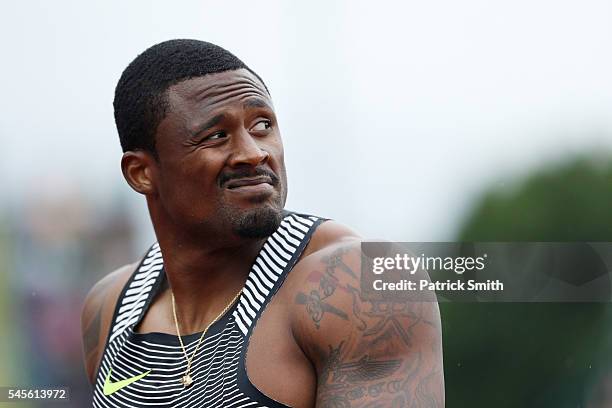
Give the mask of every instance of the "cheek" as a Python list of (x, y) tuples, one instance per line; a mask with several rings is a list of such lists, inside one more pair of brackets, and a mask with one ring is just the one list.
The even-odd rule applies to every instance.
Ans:
[(284, 152), (283, 148), (282, 143), (279, 142), (279, 144), (274, 146), (269, 152), (273, 161), (273, 169), (281, 180), (282, 189), (281, 193), (283, 202), (283, 206), (286, 200), (288, 188), (286, 168), (284, 160)]
[(167, 206), (171, 210), (196, 214), (214, 202), (211, 198), (215, 196), (217, 188), (217, 175), (210, 166), (206, 166), (206, 161), (201, 160), (194, 157), (170, 164), (163, 169), (162, 173), (160, 193), (162, 200)]
[(282, 184), (286, 186), (286, 169), (284, 159), (284, 152), (281, 145), (271, 147), (267, 150), (270, 155), (270, 160), (269, 164), (272, 169), (282, 181)]
[(265, 148), (271, 157), (278, 166), (282, 167), (284, 173), (284, 149), (281, 138), (277, 134), (277, 136), (270, 140)]

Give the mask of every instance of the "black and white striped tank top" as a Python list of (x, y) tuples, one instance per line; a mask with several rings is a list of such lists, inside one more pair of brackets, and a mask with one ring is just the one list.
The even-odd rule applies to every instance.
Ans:
[[(186, 369), (186, 361), (177, 336), (163, 333), (135, 333), (134, 328), (141, 320), (164, 280), (163, 260), (158, 243), (153, 245), (125, 286), (117, 302), (106, 345), (97, 375), (93, 393), (93, 406), (101, 408), (130, 407), (214, 407), (233, 408), (246, 407), (255, 408), (264, 407), (275, 408), (287, 406), (266, 396), (248, 380), (245, 365), (246, 348), (256, 322), (297, 261), (318, 224), (324, 220), (312, 216), (286, 212), (279, 228), (266, 241), (252, 266), (239, 299), (229, 311), (210, 327), (192, 362), (191, 373), (195, 381), (187, 389), (179, 382)], [(182, 337), (187, 353), (191, 356), (201, 335), (197, 333)]]

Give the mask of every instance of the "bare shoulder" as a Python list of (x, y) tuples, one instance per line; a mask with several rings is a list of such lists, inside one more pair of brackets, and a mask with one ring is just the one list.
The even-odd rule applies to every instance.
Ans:
[(303, 258), (294, 269), (289, 291), (294, 299), (288, 299), (291, 329), (296, 341), (316, 369), (318, 381), (317, 394), (317, 406), (345, 406), (358, 407), (383, 406), (406, 407), (444, 407), (441, 330), (438, 304), (434, 301), (425, 302), (383, 294), (375, 297), (361, 291), (361, 241), (357, 235), (345, 235), (340, 239), (329, 241)]
[(132, 263), (117, 269), (107, 275), (95, 284), (86, 296), (81, 316), (81, 325), (83, 340), (84, 359), (86, 371), (89, 379), (92, 384), (102, 355), (102, 352), (110, 326), (116, 302), (122, 289), (137, 266), (137, 263)]
[(350, 228), (342, 224), (332, 220), (328, 220), (320, 224), (314, 232), (307, 247), (306, 248), (302, 257), (303, 259), (316, 252), (331, 245), (353, 240), (362, 239), (357, 233)]

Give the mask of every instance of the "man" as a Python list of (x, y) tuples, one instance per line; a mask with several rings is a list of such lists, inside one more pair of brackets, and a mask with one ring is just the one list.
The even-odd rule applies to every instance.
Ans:
[(263, 81), (239, 59), (219, 46), (195, 40), (172, 40), (153, 46), (137, 57), (124, 71), (117, 86), (114, 101), (116, 123), (124, 153), (121, 164), (124, 177), (132, 188), (145, 196), (158, 243), (153, 246), (138, 263), (122, 267), (97, 283), (87, 297), (82, 318), (86, 370), (94, 389), (93, 404), (97, 407), (289, 407), (439, 407), (444, 405), (440, 321), (436, 302), (368, 301), (360, 292), (360, 239), (354, 232), (335, 222), (283, 210), (288, 189), (281, 138), (270, 95)]

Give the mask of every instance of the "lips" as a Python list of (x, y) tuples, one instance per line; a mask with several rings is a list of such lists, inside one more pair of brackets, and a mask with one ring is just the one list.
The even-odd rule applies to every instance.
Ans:
[(235, 179), (231, 180), (226, 183), (225, 187), (229, 189), (235, 189), (241, 187), (250, 186), (254, 186), (262, 184), (266, 184), (273, 185), (273, 182), (271, 178), (267, 176), (258, 176), (256, 177), (251, 177)]

